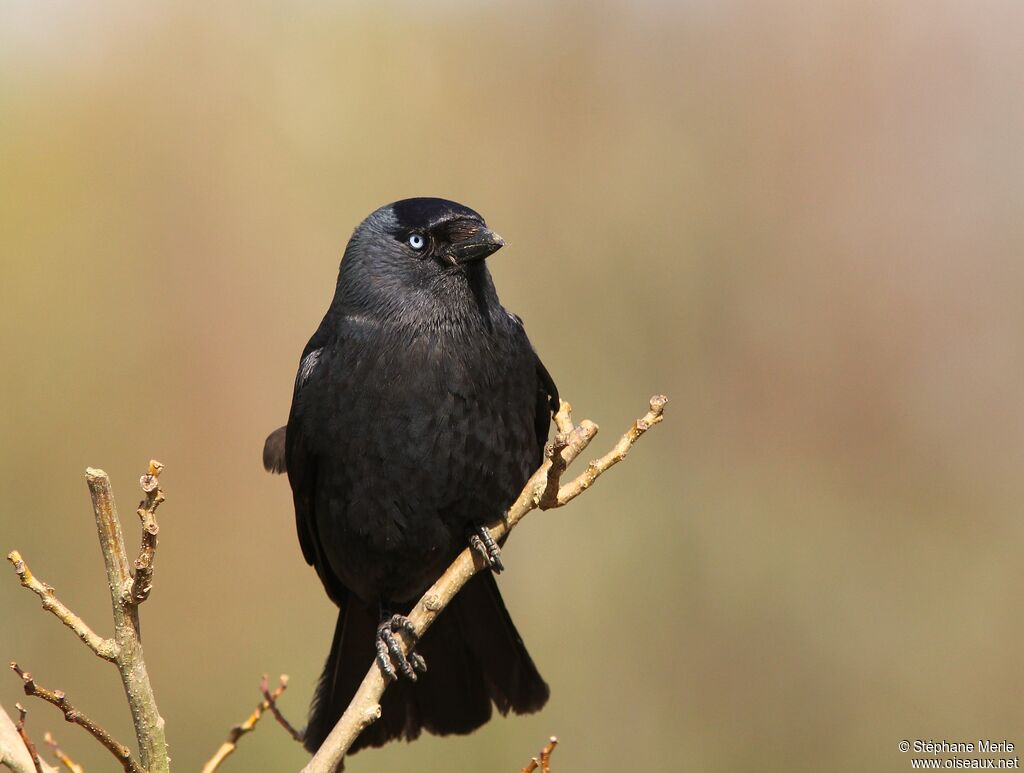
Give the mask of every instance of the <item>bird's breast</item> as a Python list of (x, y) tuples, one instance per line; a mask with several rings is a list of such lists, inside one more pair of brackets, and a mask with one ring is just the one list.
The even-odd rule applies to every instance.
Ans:
[[(373, 577), (371, 587), (395, 587), (394, 593), (419, 593), (425, 577), (434, 578), (465, 544), (465, 533), (471, 524), (497, 518), (517, 494), (540, 457), (533, 426), (537, 390), (536, 375), (527, 354), (500, 340), (467, 341), (456, 337), (407, 333), (325, 350), (317, 367), (328, 368), (320, 386), (327, 392), (311, 402), (331, 407), (320, 419), (318, 456), (321, 475), (318, 486), (317, 520), (336, 572), (350, 588)], [(423, 573), (408, 577), (410, 565), (421, 568)]]

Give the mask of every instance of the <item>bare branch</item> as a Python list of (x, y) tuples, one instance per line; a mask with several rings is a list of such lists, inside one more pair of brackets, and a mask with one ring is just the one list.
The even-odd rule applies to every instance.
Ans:
[(63, 764), (65, 768), (73, 773), (84, 773), (83, 767), (75, 762), (63, 751), (50, 732), (44, 734), (44, 741), (51, 749), (55, 757)]
[[(0, 766), (5, 767), (13, 773), (35, 773), (36, 769), (35, 763), (20, 736), (15, 723), (0, 705)], [(44, 761), (39, 760), (43, 773), (58, 773), (57, 769)]]
[(14, 704), (19, 714), (19, 718), (16, 724), (16, 729), (22, 741), (32, 760), (36, 773), (43, 773), (42, 768), (42, 763), (37, 750), (30, 738), (25, 727), (25, 719), (28, 711), (19, 703)]
[(611, 451), (600, 458), (589, 463), (586, 470), (568, 484), (562, 486), (558, 493), (557, 506), (563, 506), (592, 485), (599, 476), (612, 466), (624, 459), (632, 446), (650, 427), (662, 421), (664, 408), (667, 402), (666, 396), (659, 395), (651, 398), (649, 410), (645, 416), (635, 421)]
[[(267, 678), (265, 674), (261, 681), (261, 692), (265, 696), (245, 721), (231, 729), (227, 738), (214, 755), (206, 763), (202, 769), (202, 773), (214, 773), (225, 759), (236, 750), (239, 738), (252, 731), (264, 713), (275, 705), (275, 700), (287, 689), (288, 679), (287, 675), (282, 675), (277, 686), (272, 693), (268, 692)], [(285, 723), (290, 732), (294, 733), (290, 726)], [(277, 717), (277, 711), (273, 712)]]
[(31, 674), (21, 669), (16, 662), (11, 662), (10, 667), (21, 677), (26, 695), (40, 698), (55, 706), (63, 712), (66, 721), (81, 726), (111, 752), (127, 773), (147, 773), (134, 759), (129, 748), (115, 740), (107, 731), (72, 705), (62, 691), (51, 691), (36, 684)]
[(142, 766), (150, 773), (169, 773), (169, 760), (163, 720), (158, 710), (143, 655), (138, 610), (132, 594), (133, 582), (109, 477), (102, 470), (86, 469), (86, 478), (92, 499), (97, 528), (108, 579), (114, 622), (114, 639), (118, 647), (115, 662), (120, 674), (133, 720)]
[(114, 662), (117, 651), (117, 646), (113, 639), (105, 639), (96, 634), (86, 623), (57, 598), (53, 587), (38, 580), (33, 574), (18, 551), (14, 550), (9, 553), (7, 558), (13, 565), (22, 585), (40, 597), (43, 609), (50, 612), (75, 633), (96, 655), (105, 660)]
[[(374, 661), (347, 709), (318, 751), (304, 769), (302, 773), (332, 773), (340, 767), (343, 757), (360, 732), (381, 716), (379, 701), (388, 684)], [(446, 571), (426, 592), (408, 616), (417, 638), (421, 637), (456, 594), (475, 573), (487, 565), (484, 560), (476, 561), (474, 551), (467, 547), (456, 558)], [(651, 426), (660, 422), (667, 399), (661, 395), (651, 398), (649, 412), (632, 426), (609, 454), (588, 466), (588, 470), (571, 483), (558, 489), (557, 507), (563, 505), (587, 488), (604, 472), (625, 456), (630, 446)], [(548, 457), (528, 481), (520, 495), (499, 522), (487, 526), (493, 538), (500, 541), (529, 512), (538, 507), (552, 487), (551, 478), (558, 484), (559, 474), (549, 472), (554, 465), (552, 457)], [(562, 434), (559, 466), (571, 464), (589, 444), (598, 431), (597, 425), (586, 420), (573, 428), (570, 416), (571, 406), (563, 401), (554, 422)], [(404, 655), (410, 652), (410, 639), (404, 631), (396, 633)]]
[(271, 693), (269, 689), (268, 677), (265, 673), (261, 680), (261, 692), (270, 710), (277, 721), (294, 740), (300, 743), (303, 741), (303, 733), (295, 729), (287, 719), (282, 714), (277, 706), (276, 700), (288, 685), (288, 675), (280, 675), (278, 687)]
[(553, 736), (549, 739), (549, 743), (541, 750), (539, 757), (533, 757), (530, 762), (521, 771), (521, 773), (532, 773), (540, 768), (541, 773), (550, 773), (550, 759), (552, 754), (558, 743), (558, 739)]
[(131, 599), (136, 605), (144, 602), (148, 597), (152, 588), (153, 566), (159, 529), (155, 516), (156, 510), (165, 498), (157, 478), (165, 466), (156, 460), (151, 460), (146, 474), (141, 477), (140, 484), (146, 496), (140, 503), (137, 513), (141, 521), (142, 529), (140, 552), (134, 563), (135, 574), (131, 590)]
[(86, 477), (92, 500), (101, 548), (107, 573), (110, 596), (115, 602), (115, 624), (119, 616), (118, 609), (131, 584), (130, 568), (125, 550), (124, 542), (120, 521), (118, 517), (109, 478), (105, 472), (99, 469), (87, 468)]

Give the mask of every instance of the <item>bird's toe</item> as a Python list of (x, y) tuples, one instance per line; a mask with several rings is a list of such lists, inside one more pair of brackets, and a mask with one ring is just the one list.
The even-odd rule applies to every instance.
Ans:
[(426, 672), (426, 662), (420, 655), (411, 650), (407, 656), (403, 651), (399, 641), (395, 634), (400, 631), (406, 632), (414, 642), (417, 638), (415, 627), (407, 617), (395, 614), (382, 620), (378, 626), (376, 639), (377, 663), (385, 677), (390, 680), (396, 679), (399, 673), (412, 681), (417, 681), (417, 672)]
[(468, 540), (471, 548), (483, 557), (487, 562), (492, 571), (496, 574), (501, 572), (504, 568), (501, 558), (501, 549), (486, 526), (479, 524), (469, 529)]

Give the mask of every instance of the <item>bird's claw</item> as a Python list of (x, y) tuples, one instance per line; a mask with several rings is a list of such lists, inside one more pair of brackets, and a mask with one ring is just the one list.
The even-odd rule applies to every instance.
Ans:
[(395, 633), (405, 631), (415, 644), (417, 637), (414, 625), (407, 617), (396, 614), (382, 620), (377, 628), (376, 647), (376, 660), (385, 677), (391, 680), (397, 679), (398, 673), (413, 681), (417, 681), (417, 672), (426, 672), (427, 668), (425, 660), (417, 653), (410, 651), (408, 655), (404, 654)]
[(501, 560), (501, 549), (490, 533), (487, 527), (483, 525), (477, 525), (470, 530), (468, 537), (470, 546), (485, 559), (493, 572), (497, 574), (505, 569)]

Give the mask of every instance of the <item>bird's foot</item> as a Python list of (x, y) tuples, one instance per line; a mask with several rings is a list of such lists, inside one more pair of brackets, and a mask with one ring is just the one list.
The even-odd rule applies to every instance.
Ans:
[(487, 527), (483, 525), (476, 525), (470, 529), (468, 536), (469, 543), (472, 549), (479, 553), (488, 563), (494, 574), (500, 573), (504, 568), (501, 558), (501, 549), (490, 533)]
[(408, 618), (397, 613), (383, 618), (377, 628), (376, 643), (376, 660), (385, 677), (391, 680), (397, 679), (398, 673), (413, 681), (417, 681), (417, 672), (426, 672), (427, 668), (424, 658), (410, 649), (408, 655), (404, 654), (395, 633), (405, 631), (415, 644), (417, 638), (414, 626)]

